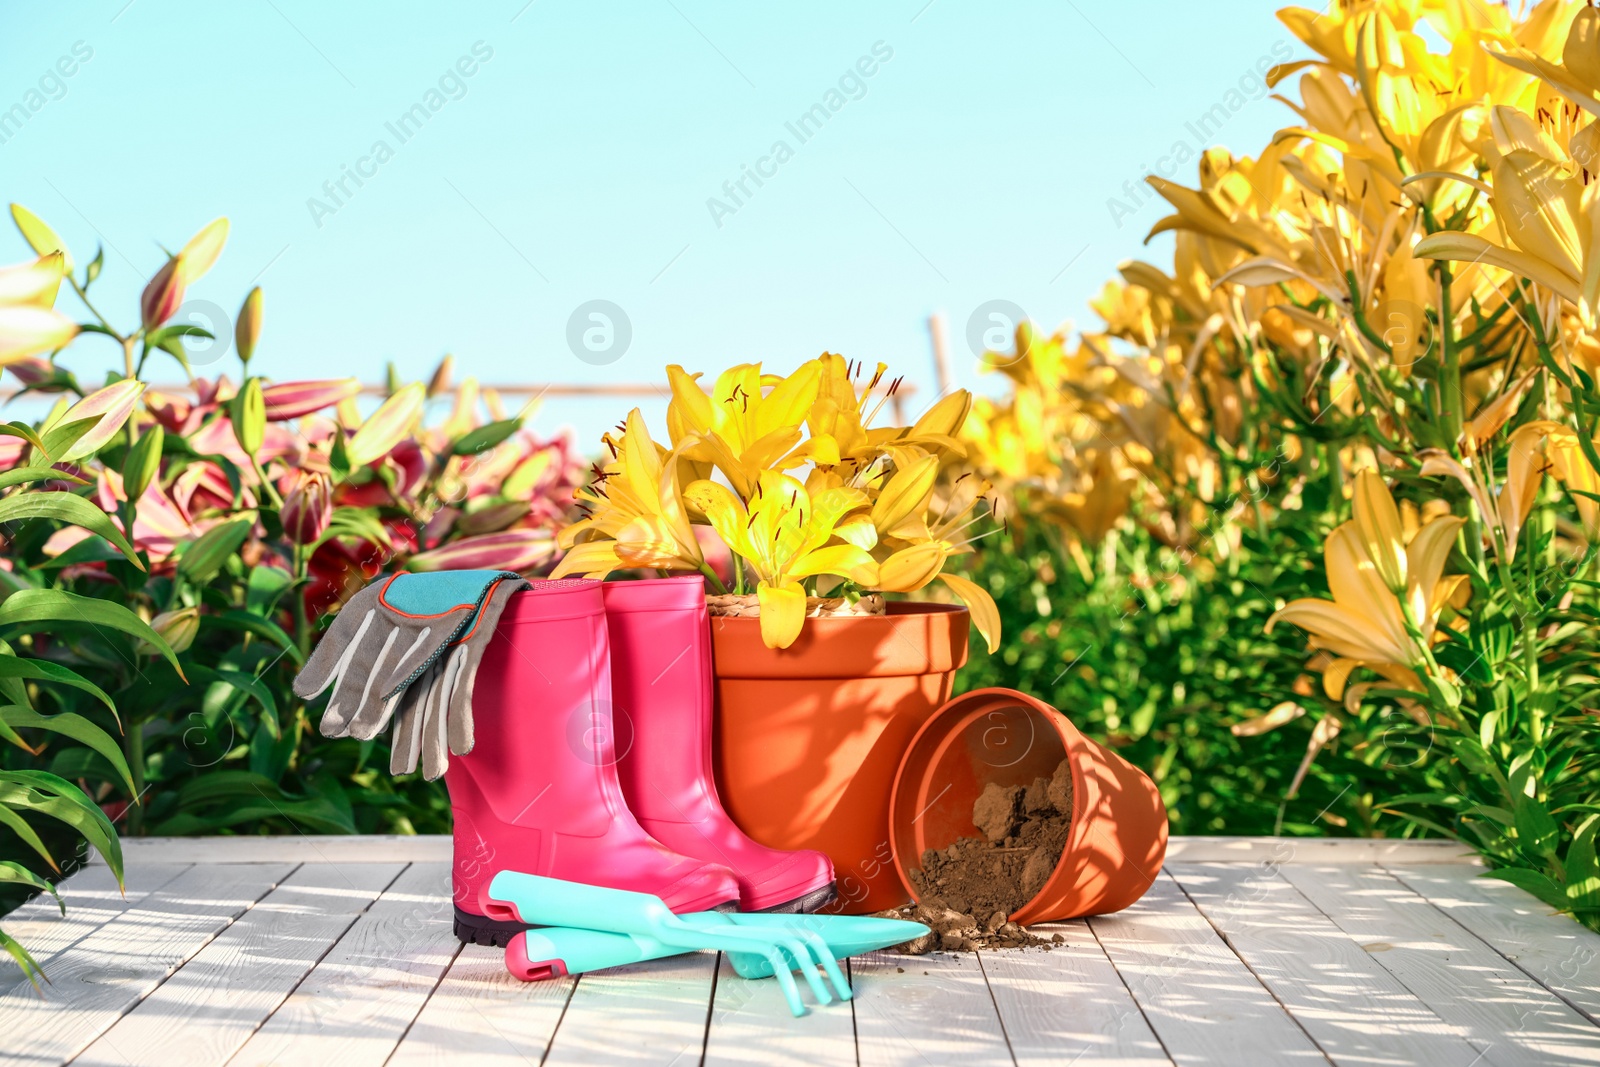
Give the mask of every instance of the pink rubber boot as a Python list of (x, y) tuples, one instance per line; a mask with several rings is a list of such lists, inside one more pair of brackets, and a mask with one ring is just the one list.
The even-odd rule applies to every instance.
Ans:
[(733, 823), (718, 799), (712, 768), (712, 729), (713, 681), (709, 623), (701, 575), (660, 579), (606, 582), (602, 588), (613, 653), (613, 695), (617, 710), (618, 769), (628, 805), (648, 833), (675, 851), (731, 868), (739, 880), (741, 911), (812, 912), (835, 898), (834, 873), (830, 858), (818, 851), (781, 852), (753, 841)]
[(739, 882), (726, 866), (681, 854), (651, 837), (630, 812), (619, 784), (612, 737), (611, 663), (601, 584), (591, 579), (535, 580), (532, 590), (516, 593), (506, 607), (478, 670), (472, 702), (477, 743), (469, 754), (451, 759), (445, 776), (454, 816), (454, 871), (455, 931), (463, 941), (502, 946), (526, 925), (483, 915), (478, 893), (502, 868), (660, 896), (675, 912), (711, 910), (739, 901)]

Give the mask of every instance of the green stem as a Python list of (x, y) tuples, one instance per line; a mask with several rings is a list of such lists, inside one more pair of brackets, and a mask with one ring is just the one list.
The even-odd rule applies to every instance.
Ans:
[(137, 836), (142, 828), (143, 816), (142, 797), (145, 791), (145, 757), (142, 725), (134, 722), (130, 719), (124, 738), (126, 760), (131, 772), (134, 789), (134, 797), (127, 810), (127, 827), (130, 836)]
[(703, 559), (699, 565), (699, 570), (706, 578), (716, 593), (720, 595), (726, 595), (729, 591), (711, 567)]

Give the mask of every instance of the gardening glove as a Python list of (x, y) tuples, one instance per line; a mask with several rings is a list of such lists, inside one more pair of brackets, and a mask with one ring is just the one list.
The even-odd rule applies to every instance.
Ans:
[(387, 726), (406, 689), (449, 650), (452, 642), (465, 633), (481, 633), (484, 642), (492, 631), (492, 618), (488, 630), (474, 626), (482, 607), (500, 587), (523, 588), (528, 584), (512, 571), (452, 571), (419, 575), (399, 574), (371, 584), (351, 598), (329, 628), (294, 683), (294, 693), (308, 701), (331, 687), (332, 693), (319, 729), (324, 736), (372, 739)]
[(456, 639), (427, 669), (421, 677), (401, 693), (391, 741), (391, 774), (411, 773), (417, 769), (420, 754), (425, 779), (431, 781), (441, 777), (447, 768), (449, 754), (464, 755), (472, 750), (474, 738), (471, 700), (476, 673), (502, 610), (515, 592), (528, 587), (526, 581), (501, 581), (490, 589), (469, 631)]

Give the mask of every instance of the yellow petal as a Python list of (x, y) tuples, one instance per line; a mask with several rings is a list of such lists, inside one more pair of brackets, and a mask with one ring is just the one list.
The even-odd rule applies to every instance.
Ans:
[(900, 468), (888, 481), (872, 508), (871, 519), (881, 533), (888, 534), (910, 520), (923, 518), (939, 472), (938, 457), (928, 456), (908, 466)]
[(616, 554), (616, 541), (605, 540), (588, 542), (575, 546), (568, 550), (551, 574), (552, 579), (576, 575), (583, 577), (603, 579), (612, 571), (623, 567)]
[(958, 389), (943, 397), (914, 423), (911, 434), (914, 438), (929, 434), (952, 437), (961, 429), (972, 406), (972, 397), (969, 391)]
[(1465, 520), (1455, 516), (1441, 516), (1431, 521), (1420, 530), (1407, 548), (1408, 566), (1408, 598), (1419, 623), (1427, 622), (1423, 632), (1431, 632), (1431, 625), (1436, 609), (1431, 602), (1431, 595), (1440, 580), (1444, 565)]
[(879, 564), (878, 588), (883, 591), (908, 592), (923, 588), (939, 573), (947, 556), (947, 550), (941, 541), (924, 541), (895, 552)]
[(1479, 263), (1504, 269), (1541, 285), (1577, 304), (1582, 300), (1578, 277), (1529, 253), (1496, 245), (1477, 235), (1447, 231), (1432, 234), (1419, 241), (1412, 251), (1415, 257)]
[(63, 274), (63, 256), (58, 252), (41, 257), (35, 262), (0, 269), (0, 306), (25, 304), (43, 308), (53, 307)]
[(1349, 677), (1353, 669), (1361, 665), (1359, 661), (1347, 658), (1336, 658), (1323, 672), (1322, 680), (1325, 693), (1332, 699), (1341, 700)]
[(985, 641), (988, 651), (991, 655), (998, 646), (1002, 631), (1001, 619), (997, 606), (989, 592), (974, 582), (960, 575), (942, 573), (937, 576), (949, 586), (968, 608), (972, 621)]
[(782, 586), (761, 582), (758, 586), (757, 592), (760, 609), (760, 624), (763, 641), (767, 648), (788, 648), (798, 637), (804, 624), (806, 609), (806, 596), (802, 587), (795, 581)]
[(410, 434), (421, 417), (425, 397), (425, 383), (415, 382), (404, 387), (386, 400), (375, 412), (362, 423), (346, 445), (346, 453), (352, 468), (366, 466), (382, 458)]
[(1402, 526), (1394, 500), (1383, 478), (1368, 467), (1357, 474), (1353, 496), (1355, 520), (1362, 544), (1383, 581), (1391, 591), (1398, 593), (1405, 588), (1406, 561)]
[(789, 577), (796, 579), (820, 575), (837, 575), (845, 577), (860, 585), (871, 587), (876, 585), (878, 574), (878, 565), (868, 552), (854, 545), (845, 544), (823, 547), (807, 553), (794, 563), (787, 572)]
[(669, 434), (675, 445), (690, 434), (704, 434), (712, 430), (714, 419), (714, 404), (698, 385), (699, 374), (689, 375), (680, 365), (669, 365), (667, 371), (672, 398), (669, 403), (667, 419)]

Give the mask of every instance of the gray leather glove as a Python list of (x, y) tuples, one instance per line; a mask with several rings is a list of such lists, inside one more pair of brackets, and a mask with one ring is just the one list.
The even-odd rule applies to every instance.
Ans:
[[(373, 738), (387, 726), (408, 691), (434, 667), (451, 660), (457, 651), (470, 650), (458, 663), (474, 670), (509, 596), (528, 583), (513, 572), (461, 571), (395, 576), (375, 582), (350, 599), (324, 635), (293, 685), (295, 693), (308, 701), (330, 687), (333, 691), (319, 727), (325, 737)], [(470, 678), (459, 678), (454, 670), (449, 673), (439, 713), (438, 735), (445, 739), (450, 707), (457, 707), (461, 721), (456, 727), (457, 755), (471, 749), (472, 737), (470, 714)], [(414, 770), (418, 761), (413, 751), (404, 770)], [(448, 698), (461, 686), (461, 699), (453, 705)], [(440, 774), (445, 760), (438, 756)]]
[(476, 674), (500, 615), (513, 594), (529, 585), (524, 581), (503, 581), (490, 590), (468, 635), (457, 640), (401, 696), (391, 741), (391, 774), (415, 772), (420, 757), (425, 780), (434, 781), (446, 772), (450, 754), (463, 755), (471, 751), (475, 742), (471, 704)]

